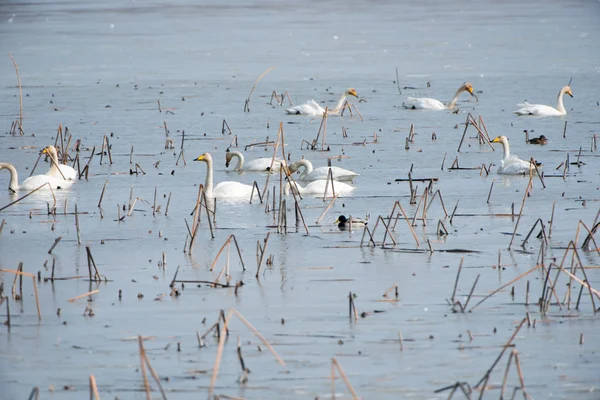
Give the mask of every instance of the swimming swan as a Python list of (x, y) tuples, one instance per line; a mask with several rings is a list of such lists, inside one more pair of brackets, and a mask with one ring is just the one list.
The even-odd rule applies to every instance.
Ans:
[(416, 98), (410, 97), (402, 104), (404, 108), (411, 109), (443, 110), (448, 109), (454, 109), (457, 101), (461, 93), (465, 91), (469, 93), (473, 96), (477, 97), (474, 93), (472, 85), (469, 83), (465, 83), (457, 90), (454, 96), (448, 104), (445, 104), (438, 100), (430, 98)]
[[(310, 99), (307, 103), (289, 108), (285, 110), (288, 114), (308, 115), (315, 116), (319, 116), (324, 115), (325, 109), (319, 105), (316, 101)], [(338, 114), (342, 107), (347, 96), (351, 96), (358, 97), (355, 88), (350, 88), (343, 93), (334, 109), (328, 108), (328, 114)]]
[(555, 108), (546, 105), (538, 104), (521, 103), (516, 106), (521, 107), (513, 113), (520, 115), (549, 116), (562, 116), (567, 114), (566, 110), (563, 103), (563, 98), (564, 94), (568, 94), (571, 98), (573, 95), (570, 86), (564, 86), (559, 92), (557, 100), (557, 107)]
[[(306, 186), (302, 187), (299, 183), (294, 183), (295, 190), (293, 191), (297, 194), (305, 195), (314, 195), (323, 196), (325, 192), (325, 188), (327, 185), (328, 180), (317, 180), (307, 184)], [(345, 195), (351, 193), (355, 188), (343, 182), (335, 182), (333, 187), (336, 195)], [(292, 185), (288, 181), (284, 188), (284, 193), (286, 196), (290, 194), (290, 192)], [(326, 197), (333, 197), (332, 185), (330, 181), (327, 190)]]
[(321, 167), (314, 169), (312, 163), (306, 159), (302, 159), (295, 162), (289, 166), (290, 173), (292, 173), (302, 168), (304, 168), (299, 177), (298, 180), (305, 181), (326, 180), (328, 177), (329, 168), (331, 168), (334, 180), (341, 181), (352, 181), (359, 174), (349, 170), (334, 166), (330, 167)]
[[(26, 190), (28, 191), (36, 189), (48, 182), (53, 189), (59, 189), (69, 187), (73, 182), (46, 175), (35, 175), (27, 178), (20, 186), (18, 182), (18, 175), (17, 171), (13, 165), (6, 163), (0, 163), (0, 170), (7, 169), (10, 173), (9, 191), (16, 192), (20, 190)], [(48, 189), (47, 185), (41, 189)]]
[[(243, 154), (238, 151), (227, 151), (226, 156), (226, 168), (228, 168), (233, 158), (238, 158), (237, 164), (234, 169), (235, 172), (242, 171), (268, 171), (268, 168), (270, 168), (272, 159), (269, 157), (264, 157), (255, 159), (245, 163), (245, 159)], [(284, 160), (278, 158), (277, 157), (273, 163), (272, 171), (279, 171)]]
[(59, 164), (58, 159), (57, 151), (54, 146), (50, 145), (42, 150), (42, 154), (46, 154), (50, 156), (51, 160), (51, 165), (49, 170), (46, 175), (62, 179), (71, 180), (77, 180), (77, 171), (73, 168), (67, 165)]
[[(240, 183), (241, 182), (229, 181), (221, 182), (213, 187), (213, 161), (210, 153), (204, 153), (193, 161), (202, 161), (207, 164), (207, 168), (205, 186), (204, 188), (207, 199), (227, 199), (244, 198), (249, 200), (252, 192), (253, 186)], [(255, 190), (255, 195), (259, 195), (258, 194)]]
[(531, 163), (523, 160), (514, 155), (510, 155), (510, 149), (508, 139), (506, 136), (499, 136), (494, 139), (491, 143), (501, 143), (503, 147), (503, 151), (504, 155), (497, 173), (500, 174), (517, 175), (528, 174), (530, 170), (535, 170), (535, 166)]

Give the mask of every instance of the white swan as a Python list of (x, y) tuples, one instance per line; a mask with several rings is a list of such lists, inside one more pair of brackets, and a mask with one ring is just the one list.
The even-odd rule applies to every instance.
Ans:
[[(238, 151), (227, 151), (226, 156), (226, 168), (228, 168), (233, 158), (238, 158), (237, 164), (234, 169), (235, 172), (242, 171), (266, 171), (270, 168), (272, 159), (269, 157), (264, 157), (255, 159), (245, 163), (245, 159), (243, 154)], [(279, 171), (284, 161), (277, 157), (273, 163), (272, 171)]]
[(62, 179), (71, 180), (77, 180), (77, 171), (73, 168), (67, 165), (59, 164), (57, 152), (54, 146), (50, 145), (42, 150), (42, 154), (46, 154), (50, 156), (51, 160), (51, 165), (49, 170), (46, 175)]
[(506, 136), (499, 136), (494, 139), (491, 143), (501, 143), (503, 147), (503, 158), (497, 172), (499, 174), (517, 175), (528, 174), (530, 170), (535, 170), (535, 166), (531, 163), (527, 161), (521, 159), (514, 155), (510, 155), (510, 149), (508, 139)]
[[(324, 195), (328, 180), (317, 180), (309, 183), (303, 187), (298, 183), (294, 183), (295, 190), (293, 191), (297, 194), (299, 193), (302, 195), (306, 194), (309, 195), (315, 195), (322, 196)], [(334, 182), (334, 186), (335, 194), (339, 196), (349, 194), (355, 189), (348, 184), (341, 182)], [(292, 186), (288, 181), (284, 188), (284, 193), (287, 197), (290, 193)], [(329, 181), (326, 197), (332, 197), (333, 195), (332, 184)]]
[[(252, 192), (253, 186), (234, 181), (229, 181), (221, 182), (213, 187), (213, 161), (210, 153), (204, 153), (193, 161), (202, 161), (207, 164), (207, 168), (205, 184), (205, 192), (208, 199), (233, 199), (237, 198), (239, 199), (243, 198), (249, 200)], [(259, 195), (258, 194), (255, 190), (255, 195)]]
[(418, 98), (408, 97), (404, 103), (402, 104), (404, 108), (411, 109), (443, 110), (448, 109), (454, 109), (457, 101), (461, 93), (465, 91), (469, 93), (473, 96), (477, 97), (474, 93), (472, 85), (469, 83), (465, 83), (457, 90), (454, 96), (448, 104), (445, 104), (438, 100), (430, 98)]
[[(307, 103), (289, 108), (284, 111), (289, 114), (308, 115), (315, 116), (319, 116), (324, 115), (325, 109), (319, 105), (316, 101), (310, 99)], [(358, 97), (355, 88), (350, 88), (346, 90), (340, 98), (334, 109), (328, 108), (328, 114), (338, 114), (342, 107), (347, 96), (351, 96)]]
[(546, 105), (538, 104), (521, 103), (516, 106), (521, 107), (513, 113), (520, 115), (550, 116), (562, 116), (567, 114), (566, 110), (563, 103), (563, 98), (564, 94), (568, 94), (571, 98), (573, 95), (570, 86), (564, 86), (559, 92), (557, 100), (557, 107), (555, 108)]
[[(35, 175), (27, 178), (20, 186), (18, 182), (18, 174), (16, 169), (13, 165), (6, 163), (0, 163), (0, 170), (7, 169), (10, 173), (9, 191), (16, 192), (20, 190), (26, 190), (28, 191), (36, 189), (48, 182), (53, 189), (59, 189), (69, 187), (73, 182), (46, 175)], [(40, 190), (48, 189), (48, 185), (46, 185)]]
[(351, 181), (360, 174), (353, 171), (334, 166), (330, 167), (321, 167), (314, 169), (312, 163), (306, 159), (302, 159), (295, 162), (289, 166), (290, 173), (292, 173), (302, 168), (304, 168), (299, 177), (298, 180), (305, 181), (326, 180), (328, 177), (329, 169), (331, 168), (334, 180), (341, 181)]

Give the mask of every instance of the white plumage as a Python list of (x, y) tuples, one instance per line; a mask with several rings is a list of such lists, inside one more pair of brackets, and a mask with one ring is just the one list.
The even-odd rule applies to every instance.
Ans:
[[(46, 175), (35, 175), (27, 178), (20, 186), (18, 182), (18, 174), (16, 169), (13, 165), (6, 163), (0, 163), (0, 170), (7, 169), (10, 173), (9, 189), (13, 192), (22, 191), (28, 191), (36, 189), (42, 185), (48, 183), (52, 189), (68, 188), (73, 182)], [(48, 189), (48, 185), (46, 185), (40, 190)]]
[(56, 148), (51, 145), (43, 149), (42, 154), (48, 154), (51, 159), (51, 165), (49, 170), (46, 175), (62, 179), (71, 180), (77, 180), (77, 171), (73, 168), (67, 165), (60, 164), (58, 160), (58, 156)]
[(454, 96), (448, 104), (445, 104), (438, 100), (431, 98), (418, 98), (408, 97), (403, 103), (403, 107), (409, 109), (443, 110), (452, 109), (454, 108), (459, 97), (461, 93), (465, 91), (471, 94), (471, 96), (474, 96), (473, 88), (470, 83), (465, 83), (457, 90)]
[(328, 180), (317, 180), (307, 184), (307, 185), (303, 187), (297, 183), (291, 184), (287, 182), (284, 188), (284, 194), (288, 196), (293, 185), (295, 194), (308, 195), (314, 195), (323, 196), (325, 193), (325, 188), (327, 187), (326, 197), (332, 197), (334, 189), (337, 196), (342, 196), (350, 193), (355, 189), (351, 185), (341, 182), (334, 182), (333, 186), (329, 180), (329, 185), (327, 185)]
[[(226, 168), (228, 168), (233, 158), (237, 158), (237, 163), (234, 169), (235, 172), (242, 171), (266, 171), (270, 168), (272, 159), (268, 157), (257, 158), (246, 163), (244, 155), (238, 151), (228, 151), (226, 154)], [(277, 157), (273, 163), (272, 171), (279, 171), (284, 161)]]
[[(202, 161), (207, 164), (207, 168), (205, 184), (205, 192), (208, 199), (245, 199), (249, 200), (252, 192), (253, 186), (234, 181), (228, 181), (222, 182), (213, 187), (213, 161), (210, 153), (204, 153), (193, 161)], [(255, 190), (255, 195), (259, 195), (258, 194)]]
[[(319, 116), (324, 115), (325, 109), (319, 105), (316, 101), (310, 99), (307, 103), (292, 107), (285, 110), (288, 114), (308, 115), (315, 116)], [(338, 101), (334, 109), (328, 109), (328, 114), (338, 114), (342, 107), (347, 96), (351, 96), (358, 97), (355, 88), (350, 88), (344, 92)]]
[(329, 169), (331, 169), (333, 175), (333, 179), (339, 181), (351, 181), (360, 174), (353, 171), (334, 166), (330, 167), (321, 167), (314, 169), (312, 163), (306, 159), (302, 159), (295, 162), (288, 167), (291, 173), (295, 172), (300, 169), (303, 168), (299, 177), (298, 180), (307, 181), (324, 180), (328, 178)]
[(559, 92), (557, 99), (557, 107), (555, 108), (550, 106), (539, 104), (530, 104), (526, 102), (518, 104), (519, 109), (513, 112), (518, 115), (548, 116), (562, 116), (567, 114), (566, 110), (564, 106), (563, 99), (564, 94), (568, 94), (571, 98), (573, 95), (570, 86), (564, 86)]
[(506, 136), (499, 136), (494, 139), (491, 143), (501, 143), (503, 147), (503, 158), (497, 172), (498, 174), (515, 175), (520, 175), (529, 174), (530, 170), (535, 170), (535, 166), (531, 163), (527, 161), (521, 159), (514, 155), (511, 155), (510, 150), (508, 139)]

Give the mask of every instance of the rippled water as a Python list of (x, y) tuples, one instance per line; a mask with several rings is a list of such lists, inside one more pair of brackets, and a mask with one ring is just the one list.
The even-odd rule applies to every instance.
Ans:
[[(86, 245), (109, 282), (92, 284), (82, 279), (38, 283), (42, 320), (38, 321), (30, 278), (24, 280), (22, 303), (10, 300), (11, 326), (0, 333), (0, 399), (24, 398), (38, 385), (42, 397), (79, 398), (87, 395), (89, 374), (95, 375), (102, 398), (145, 398), (136, 335), (143, 335), (148, 356), (170, 398), (193, 398), (207, 394), (219, 340), (209, 336), (206, 347), (198, 348), (196, 331), (203, 335), (217, 319), (219, 310), (236, 309), (267, 338), (287, 365), (282, 368), (243, 324), (233, 318), (214, 394), (254, 398), (331, 398), (331, 357), (337, 358), (359, 396), (366, 398), (448, 398), (435, 390), (460, 381), (474, 385), (485, 373), (528, 311), (536, 327), (523, 326), (514, 341), (529, 394), (534, 398), (593, 399), (599, 397), (597, 321), (588, 293), (584, 290), (579, 312), (553, 305), (544, 317), (536, 304), (546, 275), (536, 272), (501, 291), (468, 314), (453, 313), (449, 303), (458, 267), (464, 256), (457, 297), (463, 304), (479, 274), (471, 305), (536, 265), (542, 240), (533, 236), (523, 249), (520, 245), (538, 218), (548, 226), (555, 205), (550, 244), (544, 259), (561, 261), (581, 219), (591, 229), (598, 211), (600, 162), (591, 142), (600, 121), (597, 86), (600, 69), (599, 2), (340, 2), (118, 2), (110, 2), (4, 3), (0, 6), (0, 43), (17, 61), (23, 86), (24, 136), (7, 134), (19, 114), (15, 69), (8, 55), (1, 58), (0, 112), (4, 135), (0, 136), (0, 161), (14, 163), (22, 178), (28, 176), (41, 148), (53, 142), (60, 123), (82, 142), (81, 160), (86, 163), (93, 145), (99, 151), (105, 134), (111, 140), (113, 164), (94, 156), (88, 178), (57, 194), (57, 215), (47, 215), (48, 196), (36, 194), (0, 212), (0, 268), (14, 269), (23, 261), (24, 271), (50, 278), (52, 263), (57, 277), (87, 275)], [(184, 253), (188, 224), (207, 166), (190, 160), (207, 151), (215, 158), (215, 181), (236, 180), (264, 187), (265, 174), (226, 172), (223, 154), (235, 136), (221, 133), (223, 118), (237, 137), (240, 150), (254, 141), (274, 140), (281, 121), (291, 162), (303, 156), (324, 167), (329, 157), (345, 156), (331, 164), (359, 172), (352, 197), (338, 199), (319, 224), (315, 222), (329, 203), (306, 195), (300, 206), (310, 234), (294, 225), (293, 199), (287, 198), (288, 234), (277, 233), (275, 215), (260, 204), (218, 202), (214, 240), (204, 219), (192, 255)], [(377, 247), (360, 247), (362, 230), (340, 232), (333, 222), (340, 214), (371, 217), (371, 230), (378, 215), (388, 216), (397, 199), (412, 219), (415, 212), (406, 178), (411, 167), (414, 178), (435, 178), (449, 214), (458, 205), (451, 224), (437, 199), (427, 213), (427, 222), (416, 221), (417, 247), (403, 218), (395, 228), (396, 247), (376, 228)], [(535, 178), (511, 249), (507, 251), (517, 218), (496, 215), (519, 211), (529, 178), (495, 175), (502, 152), (477, 143), (473, 127), (457, 153), (467, 113), (483, 117), (491, 136), (508, 135), (514, 154), (542, 161), (546, 188)], [(331, 152), (307, 151), (305, 143), (316, 138), (320, 120), (284, 114), (283, 107), (268, 105), (272, 92), (288, 92), (295, 105), (313, 98), (331, 106), (350, 85), (362, 100), (351, 99), (363, 117), (329, 117), (326, 140)], [(229, 235), (235, 235), (247, 269), (244, 273), (232, 246), (230, 282), (244, 281), (238, 291), (186, 284), (179, 297), (171, 297), (169, 285), (178, 266), (178, 279), (214, 281), (225, 263), (224, 257), (212, 273), (209, 267)], [(400, 105), (406, 96), (430, 96), (446, 101), (465, 80), (474, 84), (480, 102), (462, 96), (458, 113), (404, 110)], [(555, 105), (557, 91), (572, 78), (574, 97), (565, 99), (568, 116), (556, 118), (517, 117), (512, 112), (521, 101)], [(600, 286), (598, 253), (579, 251), (591, 285)], [(273, 266), (264, 266), (256, 280), (256, 246), (270, 233), (264, 259), (273, 255)], [(238, 336), (250, 375), (248, 383), (240, 384), (236, 345)], [(118, 209), (129, 202), (131, 190), (139, 199), (131, 215), (118, 222)], [(356, 322), (348, 317), (348, 292), (355, 293), (358, 312), (367, 314)], [(547, 146), (526, 145), (523, 130), (550, 138)], [(475, 170), (448, 170), (457, 156), (460, 168), (494, 164), (490, 176)], [(250, 113), (243, 112), (244, 101), (258, 76), (273, 65), (252, 94)], [(490, 384), (501, 385), (507, 356), (495, 368)], [(249, 159), (273, 154), (257, 145), (244, 153)], [(400, 291), (398, 302), (381, 297), (396, 282)], [(581, 147), (581, 166), (573, 165), (563, 181), (562, 161), (576, 162)], [(147, 174), (129, 175), (131, 146), (134, 160)], [(73, 210), (77, 203), (82, 241), (78, 246)], [(183, 130), (186, 165), (176, 164)], [(13, 275), (4, 273), (4, 294), (10, 297)], [(92, 301), (68, 299), (97, 288)], [(404, 145), (412, 122), (417, 135), (407, 150)], [(352, 397), (338, 378), (335, 396)], [(19, 198), (1, 191), (0, 207)], [(563, 275), (556, 290), (562, 299), (568, 279)], [(515, 369), (510, 370), (508, 392), (518, 383)], [(165, 149), (165, 122), (175, 149)], [(449, 230), (447, 237), (436, 234), (439, 219)], [(0, 187), (8, 187), (9, 173), (0, 170)], [(530, 281), (529, 307), (524, 305), (526, 281)], [(63, 238), (50, 255), (48, 250), (59, 236)], [(159, 209), (153, 217), (155, 187)], [(395, 85), (397, 67), (402, 95)], [(100, 210), (100, 192), (108, 179)], [(500, 395), (496, 387), (485, 398)], [(426, 184), (417, 182), (420, 197)], [(83, 316), (87, 305), (95, 315)], [(405, 340), (400, 352), (399, 331)], [(0, 315), (6, 320), (5, 302)]]

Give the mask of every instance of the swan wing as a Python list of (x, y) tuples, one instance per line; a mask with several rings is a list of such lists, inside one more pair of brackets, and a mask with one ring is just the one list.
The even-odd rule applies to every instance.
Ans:
[[(52, 176), (44, 175), (35, 175), (26, 179), (19, 187), (20, 190), (33, 190), (37, 188), (46, 183), (49, 183), (53, 190), (67, 188), (72, 185), (73, 181), (64, 180)], [(45, 185), (41, 190), (47, 190), (49, 186)]]
[(310, 100), (309, 102), (296, 106), (289, 108), (285, 110), (287, 114), (305, 115), (309, 115), (313, 116), (318, 115), (323, 115), (324, 110), (316, 101)]
[(240, 183), (241, 182), (230, 181), (226, 181), (218, 184), (213, 188), (213, 197), (219, 199), (227, 199), (238, 198), (242, 199), (249, 200), (252, 192), (253, 186)]
[(45, 175), (61, 179), (62, 180), (64, 175), (64, 179), (69, 180), (76, 180), (77, 178), (77, 171), (73, 168), (67, 165), (66, 165), (61, 164), (57, 166), (62, 173), (62, 176), (60, 172), (56, 171), (48, 171)]
[(402, 104), (404, 108), (411, 109), (417, 109), (440, 110), (448, 109), (443, 103), (438, 100), (430, 98), (418, 98), (408, 97)]
[(333, 189), (335, 190), (336, 195), (345, 195), (351, 193), (354, 189), (354, 187), (348, 184), (341, 182), (335, 182), (333, 188), (330, 182), (328, 186), (327, 184), (327, 180), (322, 179), (311, 182), (305, 186), (301, 193), (306, 194), (310, 194), (322, 196), (324, 194), (326, 186), (327, 186), (327, 196), (333, 196)]
[(501, 166), (498, 170), (498, 174), (513, 175), (520, 175), (529, 174), (530, 169), (535, 169), (535, 167), (528, 162), (517, 157), (513, 155), (507, 159), (502, 160)]
[(523, 115), (546, 116), (557, 116), (564, 115), (555, 108), (550, 106), (539, 104), (530, 104), (526, 102), (525, 103), (521, 103), (517, 105), (520, 108), (513, 112), (518, 115)]
[[(271, 158), (263, 157), (265, 158), (260, 158), (250, 161), (243, 166), (243, 170), (252, 171), (266, 171), (271, 165)], [(283, 160), (279, 159), (275, 159), (273, 164), (272, 171), (280, 171)]]
[(333, 179), (337, 181), (351, 181), (357, 176), (359, 176), (359, 174), (353, 171), (338, 167), (332, 166), (333, 167), (320, 167), (315, 169), (308, 175), (301, 179), (304, 181), (308, 181), (325, 180), (328, 178), (329, 168), (332, 170)]

